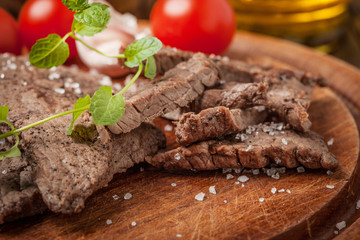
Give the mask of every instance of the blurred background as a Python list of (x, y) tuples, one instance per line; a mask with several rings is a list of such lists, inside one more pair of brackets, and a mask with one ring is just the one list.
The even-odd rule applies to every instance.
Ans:
[[(360, 0), (275, 0), (228, 0), (234, 9), (236, 17), (238, 29), (260, 33), (283, 38), (309, 46), (319, 51), (330, 54), (360, 68)], [(139, 19), (149, 19), (151, 9), (156, 0), (108, 0), (120, 13), (129, 12), (135, 15)], [(16, 19), (22, 6), (26, 0), (0, 0), (0, 7), (9, 11)]]

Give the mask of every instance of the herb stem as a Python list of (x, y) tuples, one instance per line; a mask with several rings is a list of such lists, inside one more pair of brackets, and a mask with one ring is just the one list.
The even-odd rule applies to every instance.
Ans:
[(80, 108), (67, 111), (54, 115), (36, 122), (28, 125), (24, 127), (17, 129), (13, 131), (10, 131), (1, 135), (0, 134), (0, 139), (5, 138), (10, 136), (15, 135), (23, 131), (31, 128), (41, 124), (48, 121), (56, 118), (62, 116), (76, 112), (83, 111), (89, 109), (90, 105), (87, 105), (87, 106)]
[(112, 55), (104, 53), (94, 48), (86, 43), (80, 39), (81, 38), (76, 37), (74, 33), (70, 32), (70, 36), (74, 39), (80, 42), (88, 48), (102, 55), (107, 57), (118, 58), (125, 58), (125, 55), (124, 54)]
[(128, 84), (118, 93), (117, 94), (121, 95), (136, 81), (140, 75), (143, 69), (143, 64), (140, 60), (138, 70), (134, 76), (132, 78)]

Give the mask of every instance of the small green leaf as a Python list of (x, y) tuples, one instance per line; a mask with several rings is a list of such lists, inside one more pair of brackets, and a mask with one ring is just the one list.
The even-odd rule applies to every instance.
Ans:
[(4, 157), (16, 157), (21, 156), (21, 152), (19, 148), (16, 146), (19, 144), (14, 145), (12, 148), (11, 148), (8, 150), (4, 152), (0, 152), (0, 160), (3, 160)]
[(154, 37), (145, 37), (135, 41), (131, 44), (125, 49), (124, 54), (127, 59), (125, 63), (125, 65), (131, 68), (136, 67), (140, 64), (139, 63), (151, 56), (155, 54), (162, 48), (162, 44), (161, 41)]
[(104, 30), (106, 27), (110, 19), (110, 11), (108, 6), (104, 4), (100, 3), (91, 3), (89, 7), (80, 12), (76, 12), (74, 15), (73, 28), (75, 28), (77, 33), (82, 36), (91, 36)]
[(88, 0), (62, 0), (62, 2), (69, 10), (74, 11), (79, 10), (83, 10), (89, 7)]
[(152, 79), (156, 76), (156, 65), (155, 60), (153, 56), (152, 56), (148, 57), (148, 58), (146, 62), (145, 69), (144, 71), (145, 77)]
[(111, 87), (107, 86), (103, 86), (97, 90), (91, 100), (89, 111), (91, 114), (96, 125), (113, 125), (120, 120), (123, 115), (125, 111), (125, 102), (123, 96), (118, 94), (113, 96), (112, 93)]
[(29, 57), (30, 63), (35, 66), (39, 68), (50, 68), (54, 66), (58, 66), (62, 64), (66, 61), (69, 56), (69, 46), (61, 37), (56, 34), (50, 34), (45, 38), (39, 39), (32, 47)]
[[(83, 98), (79, 98), (76, 102), (74, 106), (74, 109), (77, 109), (85, 107), (88, 105), (90, 105), (90, 97), (91, 96), (87, 95)], [(83, 111), (74, 112), (73, 115), (72, 121), (69, 127), (68, 131), (68, 135), (71, 135), (72, 131), (73, 125), (75, 121), (85, 110), (81, 110)]]
[(8, 122), (7, 118), (9, 110), (9, 109), (8, 105), (4, 106), (0, 106), (0, 123), (1, 121), (4, 122)]

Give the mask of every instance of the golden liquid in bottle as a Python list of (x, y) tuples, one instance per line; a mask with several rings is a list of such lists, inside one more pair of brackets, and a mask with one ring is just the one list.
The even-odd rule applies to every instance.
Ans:
[(349, 0), (228, 0), (234, 9), (236, 15), (237, 27), (240, 29), (262, 33), (285, 38), (310, 45), (311, 46), (318, 47), (325, 51), (330, 51), (332, 42), (338, 37), (341, 32), (348, 15), (347, 11)]

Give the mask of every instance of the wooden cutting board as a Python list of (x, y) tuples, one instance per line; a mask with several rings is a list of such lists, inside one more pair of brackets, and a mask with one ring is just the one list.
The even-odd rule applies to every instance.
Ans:
[[(339, 168), (330, 176), (323, 170), (308, 170), (304, 173), (298, 173), (294, 169), (280, 175), (280, 179), (276, 180), (263, 173), (255, 176), (251, 173), (241, 174), (232, 173), (234, 179), (229, 179), (220, 171), (169, 173), (156, 170), (145, 164), (141, 166), (146, 170), (140, 171), (140, 165), (123, 174), (116, 175), (109, 186), (97, 192), (87, 200), (85, 209), (79, 214), (68, 216), (60, 215), (48, 212), (42, 215), (20, 220), (0, 226), (0, 238), (7, 239), (192, 239), (301, 239), (321, 237), (327, 239), (335, 237), (336, 223), (346, 221), (351, 236), (356, 236), (350, 231), (351, 225), (360, 215), (355, 208), (356, 202), (360, 196), (358, 186), (360, 182), (358, 156), (359, 152), (359, 138), (357, 127), (360, 123), (358, 115), (360, 111), (360, 72), (346, 64), (327, 56), (318, 54), (311, 50), (289, 42), (241, 32), (237, 34), (235, 39), (227, 54), (231, 58), (267, 57), (269, 62), (276, 60), (312, 72), (321, 74), (329, 79), (331, 88), (316, 89), (312, 104), (309, 110), (314, 130), (323, 136), (327, 142), (333, 137), (334, 143), (328, 148), (339, 160)], [(246, 175), (251, 179), (243, 185), (236, 183), (236, 179), (242, 175)], [(196, 201), (194, 196), (203, 191), (206, 195), (203, 201)], [(215, 186), (216, 195), (209, 193), (209, 186)], [(133, 198), (126, 200), (122, 197), (127, 193), (131, 193)], [(271, 188), (284, 191), (272, 193)], [(339, 237), (345, 231), (341, 229)], [(347, 103), (346, 107), (340, 97)]]

